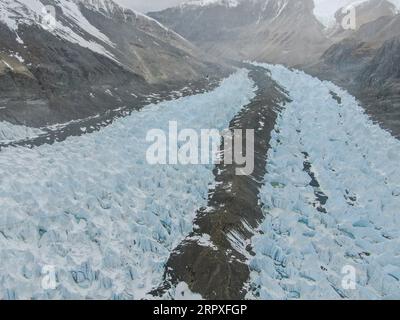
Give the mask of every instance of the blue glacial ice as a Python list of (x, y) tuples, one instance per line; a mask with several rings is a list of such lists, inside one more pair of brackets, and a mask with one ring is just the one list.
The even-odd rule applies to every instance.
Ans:
[[(400, 142), (371, 121), (353, 96), (331, 83), (318, 80), (302, 72), (278, 66), (259, 64), (270, 70), (273, 78), (287, 91), (292, 102), (288, 103), (277, 121), (268, 156), (267, 173), (260, 197), (265, 215), (265, 220), (260, 227), (261, 232), (252, 238), (252, 245), (256, 254), (250, 261), (251, 275), (251, 286), (255, 289), (248, 298), (273, 299), (385, 299), (400, 298)], [(341, 104), (332, 97), (332, 91), (342, 98)]]
[(5, 143), (17, 142), (21, 140), (30, 139), (34, 138), (44, 133), (41, 129), (33, 128), (28, 127), (23, 125), (15, 125), (5, 121), (0, 121), (0, 144), (2, 143), (7, 144)]
[[(180, 128), (225, 130), (235, 114), (255, 96), (255, 87), (246, 70), (239, 70), (221, 83), (219, 87), (210, 92), (148, 106), (128, 117), (119, 120), (98, 132), (78, 137), (71, 137), (62, 142), (29, 149), (20, 147), (4, 149), (0, 154), (0, 299), (21, 299), (32, 298), (55, 299), (59, 298), (138, 299), (146, 297), (147, 292), (159, 284), (170, 252), (193, 228), (192, 221), (198, 208), (207, 204), (209, 186), (214, 180), (211, 165), (148, 165), (145, 158), (149, 143), (145, 140), (147, 131), (154, 128), (168, 130), (169, 121), (177, 121)], [(54, 270), (56, 285), (44, 281), (48, 275), (44, 270)]]

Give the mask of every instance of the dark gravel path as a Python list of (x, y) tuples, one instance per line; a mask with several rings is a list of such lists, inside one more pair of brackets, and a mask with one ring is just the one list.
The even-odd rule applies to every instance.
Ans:
[[(250, 70), (250, 75), (258, 87), (257, 96), (230, 122), (230, 129), (255, 129), (255, 170), (251, 176), (236, 176), (235, 171), (237, 165), (217, 165), (214, 172), (217, 187), (209, 192), (208, 208), (200, 208), (194, 222), (195, 231), (186, 238), (172, 253), (166, 267), (165, 283), (152, 294), (161, 295), (172, 286), (182, 281), (187, 283), (192, 291), (201, 294), (204, 299), (244, 299), (246, 292), (245, 285), (249, 278), (250, 273), (246, 256), (251, 253), (251, 249), (245, 244), (253, 235), (252, 229), (257, 228), (263, 219), (263, 215), (259, 202), (259, 191), (266, 172), (267, 153), (269, 148), (270, 135), (275, 125), (276, 118), (281, 105), (286, 99), (280, 88), (269, 78), (264, 69), (248, 65), (244, 66)], [(201, 245), (195, 238), (207, 234), (214, 247)], [(239, 235), (237, 241), (243, 250), (238, 249), (229, 239), (232, 235)]]

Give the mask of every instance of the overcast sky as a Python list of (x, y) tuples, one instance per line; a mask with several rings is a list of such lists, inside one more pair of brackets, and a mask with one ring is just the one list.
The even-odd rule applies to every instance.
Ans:
[(154, 11), (164, 9), (178, 4), (185, 1), (181, 0), (113, 0), (116, 2), (126, 7), (145, 13), (150, 11)]
[[(186, 0), (114, 0), (117, 2), (125, 6), (135, 10), (140, 11), (144, 13), (151, 11), (161, 10), (162, 9), (173, 6), (185, 1)], [(325, 21), (329, 17), (333, 18), (334, 13), (337, 9), (346, 5), (350, 2), (354, 2), (354, 0), (314, 0), (316, 4), (316, 15), (324, 18)], [(400, 0), (390, 0), (399, 6), (400, 6)]]

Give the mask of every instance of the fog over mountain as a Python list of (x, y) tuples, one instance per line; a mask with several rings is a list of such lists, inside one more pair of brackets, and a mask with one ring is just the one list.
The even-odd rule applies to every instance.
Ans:
[(314, 4), (313, 0), (295, 0), (275, 1), (254, 0), (250, 1), (236, 1), (232, 2), (222, 1), (201, 2), (193, 1), (181, 6), (147, 14), (184, 37), (208, 53), (218, 57), (239, 60), (251, 60), (266, 61), (291, 65), (297, 65), (312, 62), (326, 49), (330, 46), (330, 42), (323, 33), (324, 27), (313, 14)]
[[(316, 6), (314, 11), (317, 17), (326, 25), (332, 24), (335, 20), (334, 16), (338, 9), (346, 6), (356, 2), (361, 2), (363, 1), (347, 0), (314, 0)], [(400, 0), (389, 0), (398, 7), (400, 7)]]
[[(116, 0), (116, 2), (128, 8), (134, 9), (143, 12), (156, 11), (165, 9), (189, 1), (187, 0), (154, 0), (150, 1), (146, 0)], [(329, 24), (329, 23), (334, 21), (334, 15), (337, 10), (342, 7), (354, 2), (354, 0), (314, 0), (316, 6), (315, 11), (316, 16), (325, 24)], [(400, 5), (400, 0), (391, 0), (391, 2), (395, 4), (399, 7)]]

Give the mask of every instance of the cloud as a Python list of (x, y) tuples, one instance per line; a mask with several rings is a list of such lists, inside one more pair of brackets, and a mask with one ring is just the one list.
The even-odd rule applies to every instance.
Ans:
[[(334, 15), (337, 10), (347, 5), (355, 2), (359, 2), (360, 1), (350, 0), (314, 0), (315, 4), (315, 10), (314, 12), (317, 17), (325, 24), (329, 24), (329, 22), (334, 20)], [(399, 9), (400, 5), (400, 0), (388, 0), (391, 2), (395, 4)]]
[(138, 11), (145, 13), (151, 11), (155, 11), (164, 9), (173, 6), (185, 1), (181, 0), (113, 0), (116, 2), (125, 7)]

